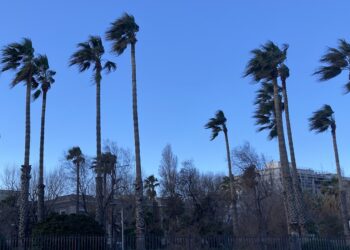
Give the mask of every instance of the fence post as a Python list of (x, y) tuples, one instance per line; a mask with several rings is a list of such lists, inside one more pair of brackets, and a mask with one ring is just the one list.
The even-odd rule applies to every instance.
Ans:
[(300, 237), (297, 235), (291, 235), (290, 238), (290, 244), (291, 250), (301, 250), (301, 244)]

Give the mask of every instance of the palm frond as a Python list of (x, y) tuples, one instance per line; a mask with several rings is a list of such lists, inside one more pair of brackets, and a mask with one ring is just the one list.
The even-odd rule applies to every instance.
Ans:
[(345, 86), (345, 91), (346, 95), (348, 93), (350, 93), (350, 82), (348, 82)]
[(72, 55), (70, 59), (69, 66), (77, 65), (79, 68), (80, 72), (87, 70), (91, 65), (92, 64), (97, 62), (101, 60), (101, 57), (104, 53), (104, 49), (101, 38), (98, 36), (89, 36), (88, 40), (77, 45), (77, 51)]
[(222, 110), (218, 110), (215, 114), (215, 117), (210, 119), (205, 125), (206, 130), (207, 129), (211, 129), (212, 131), (211, 137), (210, 140), (214, 140), (218, 135), (220, 132), (225, 130), (226, 128), (226, 122), (227, 120)]
[(136, 24), (134, 16), (124, 13), (122, 17), (118, 19), (111, 23), (110, 27), (106, 32), (106, 40), (111, 41), (112, 41), (112, 51), (118, 54), (119, 55), (121, 55), (127, 47), (128, 44), (133, 44), (137, 43), (136, 34), (139, 30), (139, 26)]
[(278, 70), (279, 72), (280, 77), (282, 80), (286, 80), (290, 75), (289, 69), (284, 63), (282, 64), (281, 65)]
[(69, 149), (67, 154), (66, 155), (66, 160), (72, 161), (75, 165), (80, 164), (86, 163), (85, 162), (85, 157), (82, 152), (80, 148), (81, 147), (76, 146)]
[(244, 77), (251, 76), (255, 82), (259, 82), (262, 80), (268, 81), (273, 79), (273, 78), (277, 77), (278, 72), (278, 68), (285, 60), (288, 47), (287, 45), (283, 45), (281, 49), (271, 41), (269, 41), (259, 48), (251, 51), (252, 57), (248, 62), (244, 73)]
[(349, 43), (344, 39), (339, 39), (339, 49), (342, 53), (348, 57), (350, 57), (350, 43)]
[(332, 106), (326, 105), (325, 105), (320, 109), (318, 110), (313, 113), (312, 117), (309, 118), (309, 129), (315, 131), (316, 133), (320, 133), (325, 131), (329, 129), (331, 127), (335, 126), (335, 121), (333, 116), (334, 112), (331, 107)]
[(333, 78), (337, 76), (342, 72), (342, 68), (337, 66), (323, 66), (319, 68), (314, 74), (318, 75), (320, 81), (325, 81)]
[(32, 65), (28, 64), (24, 64), (26, 65), (22, 65), (18, 68), (14, 78), (13, 79), (11, 83), (11, 87), (13, 87), (17, 85), (19, 83), (23, 81), (24, 83), (29, 77), (29, 75), (32, 71)]
[(37, 100), (40, 96), (42, 92), (40, 89), (37, 89), (32, 95), (32, 99), (33, 101)]
[(13, 43), (4, 47), (1, 51), (1, 65), (2, 63), (1, 71), (4, 72), (8, 70), (15, 70), (21, 63), (22, 56), (20, 51), (20, 47), (21, 45), (17, 43)]
[(34, 90), (38, 88), (39, 87), (39, 83), (35, 77), (33, 75), (31, 82), (31, 89)]
[[(84, 42), (77, 45), (78, 50), (70, 57), (69, 66), (77, 65), (79, 72), (87, 71), (91, 66), (94, 73), (94, 77), (95, 81), (101, 80), (101, 72), (103, 68), (101, 64), (102, 60), (102, 57), (105, 52), (102, 40), (99, 36), (89, 36), (88, 40)], [(106, 70), (109, 71), (113, 69), (113, 64), (107, 64)]]
[(96, 157), (92, 165), (92, 167), (97, 173), (98, 168), (100, 168), (99, 171), (100, 169), (103, 173), (110, 174), (115, 170), (117, 162), (117, 156), (110, 152), (106, 152), (104, 153), (101, 154), (100, 162)]
[(324, 54), (320, 60), (320, 62), (325, 63), (331, 65), (335, 65), (339, 67), (346, 67), (347, 63), (348, 64), (346, 60), (346, 54), (342, 53), (342, 51), (338, 49), (334, 48), (328, 48), (328, 50), (326, 54)]
[[(268, 131), (268, 139), (271, 140), (277, 137), (277, 130), (275, 113), (274, 90), (273, 84), (270, 82), (263, 82), (260, 89), (256, 92), (256, 96), (254, 104), (255, 104), (256, 108), (254, 112), (253, 117), (255, 120), (255, 124), (258, 128), (257, 129), (258, 132), (264, 131)], [(284, 107), (281, 94), (279, 94), (279, 101), (281, 99), (280, 107), (281, 105), (281, 110), (283, 113)], [(279, 86), (279, 93), (282, 91)]]
[(104, 64), (103, 69), (106, 70), (107, 73), (109, 73), (116, 70), (117, 66), (116, 63), (115, 63), (111, 61), (108, 61)]
[(32, 45), (32, 41), (28, 38), (24, 38), (21, 42), (17, 43), (12, 43), (4, 47), (1, 51), (1, 58), (0, 62), (1, 64), (1, 70), (2, 72), (10, 70), (15, 70), (17, 71), (14, 78), (11, 83), (11, 87), (13, 87), (22, 81), (26, 81), (26, 82), (30, 83), (29, 79), (34, 72), (33, 60), (34, 56), (34, 49)]
[[(324, 64), (316, 70), (314, 74), (318, 76), (320, 81), (325, 81), (333, 78), (341, 74), (343, 70), (349, 70), (350, 54), (350, 44), (343, 39), (339, 40), (338, 48), (329, 47), (324, 55), (321, 57), (320, 62)], [(345, 85), (346, 93), (348, 92), (348, 87), (349, 86)]]
[(35, 76), (34, 78), (36, 82), (41, 84), (41, 89), (46, 92), (50, 89), (52, 84), (55, 82), (54, 77), (57, 73), (55, 71), (50, 69), (48, 57), (45, 55), (39, 55), (34, 59), (35, 69)]

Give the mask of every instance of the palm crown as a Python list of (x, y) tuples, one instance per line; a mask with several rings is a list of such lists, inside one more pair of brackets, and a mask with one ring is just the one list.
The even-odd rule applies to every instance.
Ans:
[(105, 51), (102, 42), (101, 38), (98, 36), (90, 36), (86, 42), (80, 43), (77, 46), (78, 50), (72, 55), (70, 59), (69, 66), (77, 65), (80, 72), (87, 71), (93, 64), (93, 71), (95, 72), (94, 76), (96, 81), (101, 79), (100, 72), (105, 69), (108, 73), (116, 69), (116, 64), (111, 61), (106, 61), (102, 67), (102, 57)]
[(144, 187), (146, 190), (147, 195), (151, 200), (155, 198), (157, 194), (155, 188), (160, 185), (159, 184), (158, 179), (153, 175), (152, 175), (145, 179), (144, 183)]
[(214, 140), (218, 135), (221, 131), (225, 132), (227, 131), (226, 124), (227, 119), (226, 118), (223, 112), (224, 111), (218, 110), (215, 115), (215, 117), (210, 119), (209, 121), (205, 126), (206, 129), (211, 129), (212, 131), (211, 140)]
[(35, 82), (34, 84), (36, 85), (41, 84), (41, 89), (37, 89), (34, 93), (33, 95), (33, 99), (37, 99), (41, 94), (43, 92), (47, 92), (51, 87), (51, 86), (55, 81), (54, 77), (56, 73), (56, 72), (50, 69), (48, 59), (46, 55), (40, 55), (34, 59), (34, 62), (36, 70), (36, 74), (34, 78)]
[(80, 165), (84, 163), (85, 163), (85, 158), (80, 148), (81, 147), (72, 147), (74, 148), (69, 149), (67, 156), (66, 154), (66, 159), (71, 161), (76, 165)]
[(289, 71), (289, 69), (283, 62), (279, 67), (278, 69), (279, 75), (282, 81), (284, 81), (290, 76)]
[(2, 64), (1, 71), (4, 72), (10, 70), (17, 70), (16, 74), (14, 78), (11, 83), (12, 87), (16, 85), (20, 82), (24, 81), (33, 80), (27, 78), (32, 78), (35, 72), (34, 53), (34, 49), (32, 45), (32, 41), (28, 38), (24, 38), (21, 43), (12, 43), (4, 47), (1, 52), (2, 52), (1, 63)]
[[(329, 48), (324, 56), (320, 60), (320, 62), (326, 64), (325, 66), (321, 66), (314, 74), (316, 74), (319, 76), (319, 80), (324, 81), (331, 79), (339, 75), (344, 70), (350, 70), (350, 44), (343, 39), (340, 38), (338, 48)], [(349, 81), (345, 86), (346, 93), (350, 92), (350, 71), (348, 79)]]
[(251, 75), (256, 82), (263, 80), (269, 81), (278, 76), (278, 70), (279, 66), (283, 63), (286, 58), (286, 54), (288, 49), (288, 45), (284, 44), (281, 49), (271, 41), (270, 41), (263, 45), (258, 49), (251, 51), (253, 57), (249, 61), (246, 67), (244, 75), (245, 77)]
[(106, 35), (106, 39), (113, 42), (112, 46), (112, 50), (119, 55), (122, 54), (129, 44), (133, 44), (137, 43), (136, 34), (139, 30), (139, 26), (136, 24), (134, 16), (125, 13), (122, 17), (111, 23), (111, 27), (107, 30)]
[[(115, 155), (110, 152), (105, 152), (107, 153), (102, 153), (100, 163), (102, 168), (101, 171), (107, 174), (111, 174), (115, 168), (117, 163), (117, 159), (116, 155)], [(98, 162), (96, 158), (92, 167), (96, 170), (98, 166)]]
[(331, 107), (330, 105), (324, 105), (322, 108), (314, 112), (312, 117), (309, 120), (310, 130), (314, 130), (318, 133), (324, 132), (330, 128), (334, 131), (336, 127), (336, 124), (334, 116), (334, 112)]

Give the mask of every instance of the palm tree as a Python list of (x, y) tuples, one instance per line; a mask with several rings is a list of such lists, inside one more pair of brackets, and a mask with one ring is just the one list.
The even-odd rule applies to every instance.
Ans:
[[(102, 224), (105, 228), (107, 230), (106, 226), (107, 224), (107, 209), (109, 204), (111, 200), (114, 196), (114, 192), (116, 187), (116, 169), (117, 159), (116, 155), (115, 155), (110, 152), (106, 152), (101, 154), (100, 161), (96, 157), (93, 163), (93, 168), (97, 174), (99, 170), (102, 176), (103, 174), (102, 181), (102, 206), (103, 222)], [(110, 175), (111, 177), (111, 190), (109, 191), (107, 187), (107, 176)]]
[(144, 182), (144, 188), (146, 191), (147, 196), (149, 199), (150, 200), (154, 202), (157, 195), (156, 188), (156, 187), (160, 185), (157, 178), (153, 175), (151, 175), (145, 179)]
[(137, 41), (136, 34), (139, 30), (139, 26), (135, 22), (134, 16), (125, 13), (122, 17), (114, 21), (106, 33), (106, 39), (112, 42), (112, 49), (117, 55), (121, 55), (130, 44), (131, 50), (132, 78), (132, 105), (133, 113), (134, 135), (136, 165), (136, 180), (135, 184), (136, 210), (136, 249), (141, 250), (145, 249), (145, 234), (144, 236), (145, 228), (144, 215), (142, 206), (143, 200), (143, 186), (141, 170), (140, 144), (139, 133), (138, 113), (137, 106), (137, 96), (136, 73), (135, 47)]
[(22, 239), (28, 235), (28, 225), (29, 213), (28, 207), (29, 185), (31, 166), (29, 161), (30, 159), (30, 103), (32, 87), (36, 87), (32, 80), (36, 70), (34, 60), (34, 49), (32, 45), (32, 40), (25, 38), (19, 43), (12, 43), (4, 47), (1, 52), (1, 65), (2, 63), (1, 71), (4, 72), (10, 70), (16, 71), (15, 76), (11, 83), (11, 88), (17, 85), (21, 82), (25, 82), (26, 90), (26, 101), (25, 124), (25, 142), (24, 163), (21, 168), (21, 188), (19, 214), (19, 238)]
[[(156, 189), (156, 187), (160, 185), (157, 178), (153, 175), (149, 175), (144, 181), (144, 189), (146, 190), (146, 194), (150, 202), (151, 200), (152, 204), (152, 224), (149, 230), (149, 232), (152, 232), (152, 228), (153, 229), (159, 225), (158, 223), (161, 222), (161, 218), (159, 211), (158, 203), (156, 199), (157, 194)], [(161, 225), (163, 224), (160, 224), (161, 228), (162, 227)]]
[(35, 63), (37, 70), (37, 72), (35, 77), (37, 82), (40, 83), (41, 89), (36, 90), (33, 95), (33, 99), (36, 100), (42, 94), (42, 104), (41, 121), (40, 144), (39, 167), (38, 193), (38, 221), (41, 222), (44, 218), (45, 211), (44, 210), (44, 191), (45, 187), (44, 182), (44, 147), (45, 125), (46, 101), (47, 97), (47, 93), (53, 83), (55, 82), (54, 77), (56, 72), (50, 69), (48, 59), (46, 55), (40, 55), (35, 59)]
[(287, 135), (288, 141), (291, 160), (291, 170), (293, 185), (294, 190), (295, 194), (296, 207), (298, 214), (299, 225), (301, 233), (303, 234), (307, 233), (305, 226), (306, 222), (306, 218), (305, 211), (306, 207), (303, 198), (300, 180), (298, 175), (295, 154), (291, 125), (289, 109), (289, 104), (287, 90), (287, 85), (286, 80), (289, 76), (289, 68), (285, 64), (281, 64), (279, 68), (279, 75), (281, 80), (282, 86), (283, 103), (284, 107)]
[[(101, 154), (100, 167), (101, 173), (103, 173), (103, 194), (105, 199), (107, 199), (107, 175), (111, 175), (112, 177), (116, 167), (117, 159), (116, 155), (115, 155), (110, 152), (106, 152)], [(95, 165), (97, 163), (96, 161)]]
[(102, 225), (104, 221), (103, 208), (102, 180), (100, 166), (99, 162), (101, 158), (101, 110), (101, 81), (102, 77), (101, 73), (104, 69), (108, 73), (116, 69), (116, 64), (110, 61), (105, 61), (104, 65), (102, 57), (105, 51), (102, 42), (101, 38), (97, 36), (90, 36), (86, 42), (80, 43), (77, 46), (78, 50), (71, 56), (70, 61), (70, 66), (77, 65), (80, 73), (87, 70), (93, 65), (93, 73), (94, 79), (96, 86), (96, 151), (97, 151), (96, 155), (98, 166), (96, 169), (96, 187), (97, 209), (96, 216), (98, 222)]
[(68, 150), (68, 154), (66, 156), (66, 160), (70, 161), (74, 164), (75, 168), (76, 176), (76, 214), (80, 213), (79, 212), (79, 199), (80, 191), (79, 193), (80, 187), (80, 169), (81, 165), (85, 163), (85, 157), (82, 152), (79, 146), (76, 147), (72, 147), (72, 148)]
[(213, 140), (218, 136), (221, 131), (224, 133), (226, 146), (226, 150), (228, 166), (229, 177), (230, 183), (229, 181), (231, 199), (232, 213), (233, 235), (237, 235), (238, 231), (238, 218), (236, 202), (236, 198), (234, 186), (234, 178), (232, 172), (232, 168), (230, 150), (229, 142), (228, 137), (228, 130), (226, 124), (227, 119), (226, 118), (223, 112), (224, 111), (218, 110), (215, 115), (215, 117), (210, 119), (209, 121), (205, 126), (206, 129), (211, 129), (212, 131), (211, 140)]
[(346, 195), (346, 191), (343, 183), (343, 179), (340, 165), (336, 133), (336, 123), (334, 115), (334, 111), (332, 109), (330, 105), (324, 105), (322, 108), (313, 113), (313, 116), (309, 120), (310, 126), (310, 130), (313, 130), (317, 133), (321, 133), (326, 131), (330, 129), (332, 134), (333, 146), (336, 164), (336, 169), (337, 173), (339, 190), (340, 192), (339, 199), (341, 214), (344, 231), (344, 236), (349, 237), (350, 235), (348, 223), (348, 215)]
[(298, 234), (298, 220), (297, 211), (295, 207), (295, 201), (292, 178), (290, 171), (286, 146), (283, 127), (281, 106), (281, 102), (279, 94), (278, 77), (278, 68), (283, 63), (286, 58), (287, 45), (283, 45), (282, 50), (272, 42), (270, 41), (259, 48), (252, 51), (253, 56), (247, 64), (244, 76), (252, 76), (256, 82), (266, 82), (271, 81), (273, 85), (274, 95), (274, 104), (279, 151), (280, 157), (282, 176), (282, 182), (284, 189), (284, 201), (286, 209), (286, 214), (287, 216), (289, 233), (293, 235)]
[(348, 93), (350, 92), (350, 45), (345, 39), (340, 39), (339, 42), (338, 48), (328, 48), (327, 52), (323, 56), (320, 60), (321, 63), (325, 63), (327, 66), (321, 66), (314, 74), (319, 75), (319, 80), (324, 81), (329, 80), (337, 76), (343, 72), (343, 71), (347, 70), (348, 78), (349, 82), (345, 84), (345, 92)]

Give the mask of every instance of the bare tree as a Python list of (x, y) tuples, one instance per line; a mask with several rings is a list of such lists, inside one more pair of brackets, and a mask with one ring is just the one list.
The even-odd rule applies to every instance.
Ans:
[(87, 157), (86, 156), (85, 162), (80, 168), (80, 178), (79, 189), (81, 194), (82, 202), (82, 206), (85, 214), (89, 213), (87, 205), (87, 197), (90, 196), (94, 196), (96, 193), (96, 188), (95, 181), (96, 179), (91, 167), (92, 163), (91, 159)]
[(3, 171), (1, 174), (1, 187), (4, 189), (14, 191), (18, 191), (20, 188), (20, 181), (19, 179), (20, 171), (19, 171), (17, 166), (13, 165), (14, 166), (7, 165), (3, 170)]
[(198, 170), (196, 168), (193, 162), (193, 160), (186, 160), (182, 162), (182, 167), (179, 173), (178, 183), (180, 196), (181, 195), (185, 200), (191, 199), (193, 203), (195, 206), (199, 206), (200, 180), (200, 174)]
[(60, 196), (67, 194), (67, 188), (69, 184), (67, 180), (67, 175), (65, 170), (61, 165), (53, 170), (47, 173), (45, 177), (46, 197), (46, 199), (51, 201), (55, 200)]
[(7, 165), (2, 171), (0, 175), (0, 183), (1, 188), (7, 191), (6, 195), (0, 202), (0, 235), (4, 237), (16, 237), (18, 232), (18, 222), (19, 210), (18, 203), (20, 187), (20, 170), (17, 166), (13, 165)]
[(104, 149), (105, 152), (109, 152), (116, 156), (116, 167), (115, 171), (116, 179), (116, 185), (114, 195), (119, 195), (134, 194), (134, 183), (135, 177), (133, 173), (134, 167), (134, 163), (135, 161), (133, 156), (131, 150), (118, 146), (117, 143), (108, 140), (103, 144), (105, 144)]
[(159, 168), (159, 174), (161, 178), (160, 182), (162, 195), (165, 196), (172, 197), (176, 195), (177, 170), (177, 162), (178, 164), (177, 156), (173, 153), (172, 148), (170, 144), (167, 144), (164, 148), (162, 152), (162, 157), (161, 162)]
[(246, 143), (241, 146), (236, 148), (233, 152), (233, 156), (235, 159), (235, 164), (242, 172), (239, 181), (241, 193), (241, 203), (245, 203), (247, 209), (242, 209), (242, 210), (251, 212), (251, 210), (256, 218), (257, 222), (252, 225), (258, 224), (255, 232), (257, 232), (260, 237), (267, 237), (267, 209), (264, 205), (264, 201), (272, 195), (273, 189), (271, 185), (267, 181), (264, 177), (262, 172), (266, 165), (265, 156), (259, 156), (253, 148), (249, 143)]

